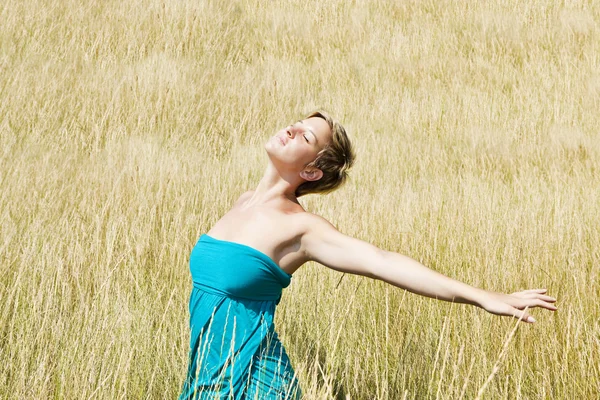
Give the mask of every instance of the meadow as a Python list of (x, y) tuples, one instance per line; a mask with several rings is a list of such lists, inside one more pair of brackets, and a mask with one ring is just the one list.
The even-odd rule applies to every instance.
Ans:
[(556, 313), (533, 308), (534, 325), (486, 313), (482, 309), (420, 297), (377, 280), (340, 273), (310, 262), (296, 272), (277, 309), (276, 326), (308, 399), (600, 399), (600, 3), (591, 1), (341, 1), (292, 0), (283, 2), (194, 0), (164, 1), (5, 0), (0, 7), (0, 399), (174, 399), (186, 374), (188, 345), (189, 253), (201, 234), (207, 232), (243, 192), (256, 187), (268, 160), (263, 144), (279, 129), (318, 108), (328, 111), (345, 126), (358, 154), (349, 182), (333, 194), (299, 198), (306, 210), (323, 216), (344, 233), (416, 259), (443, 274), (488, 290), (508, 293), (542, 287), (558, 300)]

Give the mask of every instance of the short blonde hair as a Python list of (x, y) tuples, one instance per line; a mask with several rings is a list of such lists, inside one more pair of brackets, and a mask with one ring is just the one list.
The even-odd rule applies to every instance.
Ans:
[(323, 172), (323, 176), (319, 180), (304, 182), (297, 188), (295, 194), (297, 198), (310, 193), (327, 194), (342, 186), (348, 180), (348, 171), (353, 165), (356, 158), (353, 147), (343, 126), (331, 118), (325, 111), (316, 111), (309, 114), (305, 119), (316, 117), (324, 119), (328, 124), (332, 132), (332, 140), (321, 150), (313, 161), (305, 166), (305, 168), (318, 168)]

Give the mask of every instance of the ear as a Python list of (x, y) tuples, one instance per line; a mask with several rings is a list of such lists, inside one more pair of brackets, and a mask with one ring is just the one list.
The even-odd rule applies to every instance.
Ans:
[(304, 179), (308, 181), (316, 181), (322, 178), (323, 174), (323, 172), (319, 169), (314, 169), (308, 170), (304, 170), (300, 172), (300, 176)]

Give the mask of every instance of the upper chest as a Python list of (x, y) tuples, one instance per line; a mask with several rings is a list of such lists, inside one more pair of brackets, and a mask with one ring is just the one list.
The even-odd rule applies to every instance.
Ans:
[(225, 214), (206, 234), (216, 239), (242, 244), (253, 248), (267, 255), (287, 273), (292, 274), (303, 264), (308, 260), (301, 247), (302, 227), (302, 213), (290, 213), (263, 207), (254, 207), (250, 209), (243, 209), (239, 207), (234, 207)]

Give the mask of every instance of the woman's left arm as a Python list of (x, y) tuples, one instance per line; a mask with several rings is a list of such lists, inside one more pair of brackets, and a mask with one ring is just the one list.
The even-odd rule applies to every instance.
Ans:
[(557, 307), (551, 304), (557, 300), (547, 295), (545, 289), (526, 290), (508, 295), (484, 290), (469, 285), (441, 274), (423, 265), (410, 257), (381, 249), (367, 242), (343, 234), (321, 216), (306, 214), (306, 228), (301, 240), (301, 249), (306, 255), (307, 260), (318, 262), (337, 271), (361, 275), (384, 281), (395, 286), (423, 296), (451, 302), (465, 303), (478, 306), (493, 314), (515, 317), (529, 323), (536, 322), (524, 309), (535, 307), (540, 307), (555, 311)]
[(526, 312), (524, 308), (541, 307), (554, 311), (558, 308), (552, 304), (556, 299), (546, 295), (547, 289), (536, 289), (513, 293), (509, 295), (480, 289), (451, 278), (428, 268), (412, 258), (393, 252), (385, 251), (375, 273), (376, 278), (398, 287), (405, 289), (417, 294), (446, 301), (469, 304), (480, 307), (493, 314), (507, 316), (512, 316), (525, 322), (534, 323), (535, 319)]

